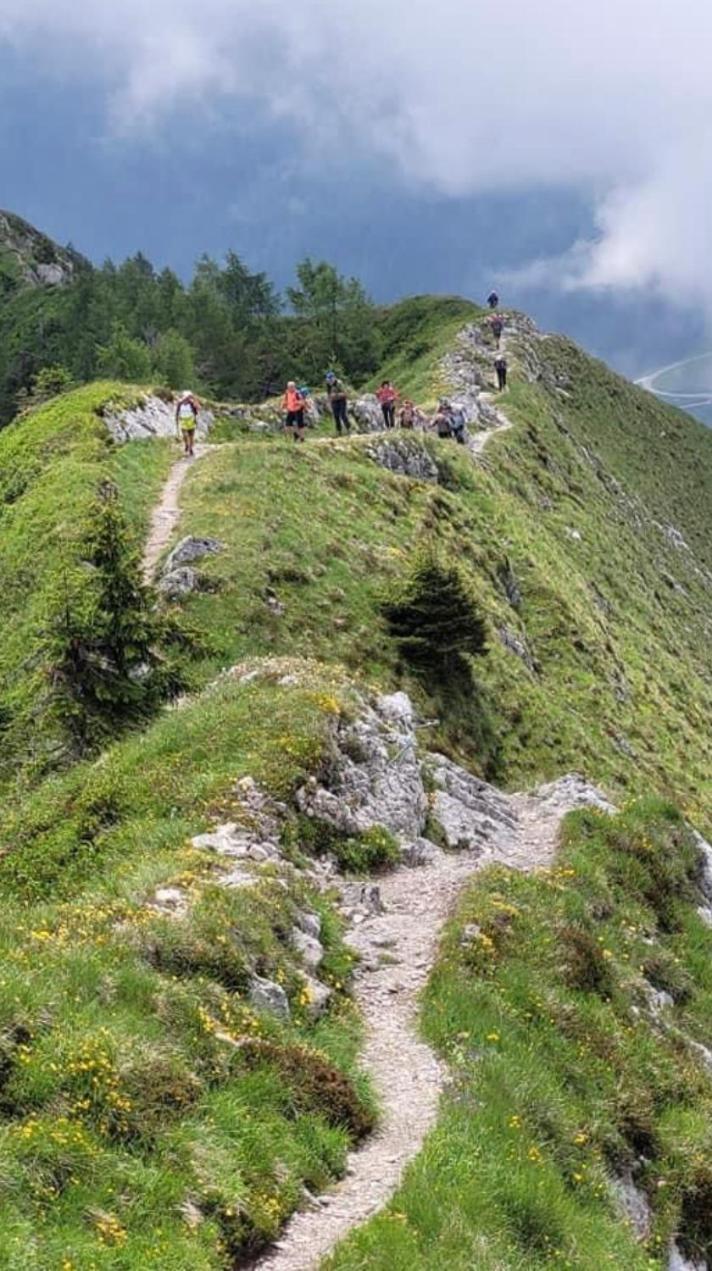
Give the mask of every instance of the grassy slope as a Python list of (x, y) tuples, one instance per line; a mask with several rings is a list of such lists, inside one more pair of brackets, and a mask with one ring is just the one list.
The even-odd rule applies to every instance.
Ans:
[[(111, 748), (100, 760), (44, 783), (33, 796), (8, 804), (0, 831), (0, 929), (5, 952), (3, 1007), (5, 1131), (0, 1138), (1, 1239), (8, 1268), (223, 1267), (270, 1235), (298, 1199), (301, 1183), (319, 1187), (339, 1170), (350, 1134), (337, 1114), (313, 1100), (317, 1046), (348, 1075), (353, 1065), (356, 1025), (340, 992), (334, 1014), (315, 1028), (304, 1018), (301, 977), (284, 939), (302, 891), (226, 896), (213, 887), (212, 861), (186, 846), (191, 835), (233, 810), (234, 779), (247, 773), (284, 798), (321, 759), (328, 716), (349, 706), (341, 672), (388, 686), (400, 682), (396, 656), (379, 618), (379, 597), (397, 581), (417, 543), (431, 540), (461, 563), (493, 630), (492, 650), (481, 669), (501, 730), (503, 775), (512, 784), (579, 765), (613, 788), (666, 788), (692, 806), (701, 798), (706, 759), (705, 596), (687, 558), (628, 506), (579, 448), (599, 449), (606, 473), (635, 482), (660, 521), (673, 520), (703, 558), (705, 525), (689, 522), (679, 490), (688, 479), (682, 467), (671, 492), (649, 490), (643, 456), (616, 395), (630, 392), (656, 447), (665, 426), (682, 428), (692, 471), (707, 463), (706, 438), (586, 362), (601, 379), (592, 402), (516, 383), (507, 405), (522, 427), (495, 440), (482, 471), (452, 445), (431, 442), (448, 487), (410, 483), (373, 465), (361, 439), (291, 448), (281, 439), (246, 439), (212, 454), (190, 473), (181, 532), (215, 533), (228, 549), (200, 566), (219, 589), (194, 597), (186, 608), (213, 645), (192, 668), (196, 689), (204, 689), (219, 669), (252, 654), (286, 655), (273, 674), (245, 685), (228, 680)], [(427, 347), (414, 362), (408, 332), (394, 328), (390, 365), (401, 386), (425, 398), (435, 393), (436, 356), (462, 318), (448, 313), (446, 337), (426, 304)], [(167, 457), (143, 445), (121, 451), (113, 461), (137, 526)], [(255, 964), (288, 986), (296, 1020), (284, 1029), (254, 1017), (244, 1004), (245, 967)], [(283, 1051), (246, 1063), (229, 1061), (213, 1034), (217, 1018), (240, 1040), (258, 1030), (283, 1045), (306, 1042), (285, 1079)], [(196, 908), (180, 929), (146, 910), (155, 886), (179, 881), (190, 888)], [(431, 1015), (428, 1027), (447, 1052), (476, 998), (458, 982), (458, 999), (445, 1021)], [(590, 1234), (602, 1204), (580, 1213), (552, 1174), (560, 1228)], [(505, 624), (527, 637), (541, 668), (536, 676), (498, 643), (494, 629)], [(70, 463), (65, 480), (88, 492), (103, 462), (103, 444), (89, 427), (91, 463)], [(342, 984), (347, 966), (331, 910), (323, 904), (331, 981)], [(669, 605), (656, 598), (662, 567), (689, 590), (690, 600)], [(27, 452), (41, 483), (54, 471), (51, 427), (44, 442)], [(597, 1239), (601, 1251), (630, 1252), (630, 1240), (610, 1221)], [(499, 579), (506, 558), (524, 595), (519, 612), (511, 608)], [(499, 1232), (500, 1266), (532, 1265)], [(468, 752), (467, 737), (446, 724), (436, 741)], [(431, 1260), (445, 1247), (438, 1232), (421, 1238)], [(72, 453), (85, 432), (65, 432), (59, 451)], [(368, 1116), (354, 1086), (346, 1082), (353, 1115)], [(461, 971), (455, 958), (441, 973), (437, 991)], [(552, 342), (551, 353), (568, 365), (577, 354)], [(470, 1148), (464, 1128), (457, 1186)], [(198, 1205), (204, 1219), (192, 1229), (188, 1202)], [(286, 607), (278, 618), (265, 602), (275, 595)], [(297, 684), (279, 685), (284, 669), (296, 672)], [(605, 613), (592, 598), (593, 582), (607, 603)], [(454, 1207), (454, 1191), (442, 1195), (443, 1213)], [(443, 1144), (456, 1132), (446, 1117)], [(306, 669), (295, 658), (318, 659)]]
[[(359, 1031), (343, 987), (350, 966), (331, 907), (296, 879), (287, 890), (267, 876), (254, 890), (229, 892), (215, 886), (216, 857), (192, 848), (188, 839), (218, 818), (236, 815), (235, 780), (245, 774), (284, 797), (321, 761), (329, 716), (349, 699), (342, 682), (294, 661), (247, 685), (228, 679), (182, 709), (167, 712), (143, 734), (123, 740), (100, 757), (46, 783), (31, 802), (4, 816), (0, 865), (0, 1036), (2, 1045), (0, 1159), (0, 1267), (46, 1270), (223, 1268), (265, 1243), (299, 1200), (303, 1184), (319, 1189), (342, 1168), (347, 1146), (372, 1120), (360, 1083), (348, 1080)], [(301, 968), (287, 941), (296, 914), (305, 904), (322, 912), (326, 959), (320, 973), (334, 986), (334, 1006), (326, 1021), (311, 1024)], [(256, 1016), (245, 995), (249, 969), (283, 983), (293, 1006), (290, 1024)], [(157, 885), (182, 886), (192, 901), (190, 916), (179, 923), (149, 908)], [(287, 671), (299, 678), (298, 685), (277, 684)]]
[(418, 296), (407, 299), (381, 312), (379, 328), (383, 343), (383, 364), (371, 385), (373, 389), (387, 377), (397, 385), (403, 396), (409, 396), (423, 405), (432, 405), (439, 393), (448, 387), (442, 379), (439, 364), (458, 331), (467, 323), (474, 320), (483, 312), (472, 303), (459, 297)]
[(97, 413), (106, 400), (119, 400), (132, 394), (126, 387), (102, 382), (70, 393), (25, 416), (0, 433), (0, 575), (3, 581), (0, 597), (0, 622), (4, 631), (0, 652), (0, 701), (8, 726), (3, 741), (0, 773), (6, 777), (19, 758), (26, 759), (29, 747), (39, 758), (52, 743), (36, 710), (45, 693), (42, 661), (43, 631), (61, 599), (62, 574), (82, 558), (90, 508), (101, 480), (112, 475), (122, 489), (126, 511), (138, 536), (145, 531), (148, 515), (170, 461), (170, 447), (162, 442), (148, 448), (136, 443), (116, 451)]
[[(453, 1076), (439, 1124), (387, 1210), (351, 1238), (327, 1264), (334, 1271), (407, 1271), (535, 1269), (551, 1266), (587, 1269), (628, 1266), (637, 1269), (666, 1265), (669, 1239), (682, 1228), (686, 1254), (697, 1259), (712, 1257), (711, 1080), (686, 1039), (707, 1039), (712, 1003), (712, 934), (689, 903), (697, 858), (678, 812), (648, 801), (612, 818), (586, 812), (570, 817), (556, 868), (531, 877), (495, 868), (483, 874), (465, 896), (452, 923), (424, 1007), (426, 1033), (449, 1062)], [(639, 1245), (617, 1209), (610, 1181), (631, 1169), (654, 1210), (648, 1241)], [(651, 1027), (645, 981), (675, 998), (670, 1028)]]
[[(375, 466), (365, 455), (363, 438), (296, 449), (278, 441), (247, 441), (211, 455), (192, 475), (185, 495), (184, 530), (221, 537), (228, 549), (203, 567), (218, 589), (190, 601), (190, 614), (214, 639), (214, 655), (204, 675), (249, 653), (297, 651), (339, 662), (386, 685), (398, 680), (395, 652), (379, 615), (379, 601), (404, 572), (416, 547), (431, 543), (460, 564), (491, 624), (491, 653), (478, 668), (499, 721), (502, 777), (511, 785), (580, 767), (615, 790), (646, 785), (683, 800), (699, 817), (703, 814), (712, 761), (707, 721), (712, 711), (712, 681), (709, 662), (709, 583), (695, 570), (712, 569), (712, 550), (701, 491), (712, 483), (712, 434), (620, 381), (561, 341), (542, 346), (571, 378), (570, 398), (518, 380), (506, 404), (518, 427), (491, 442), (482, 470), (448, 443), (427, 442), (446, 472), (447, 488), (406, 481)], [(495, 633), (505, 627), (526, 641), (539, 670), (535, 674), (503, 646)], [(518, 610), (509, 603), (501, 579), (509, 567), (523, 594)], [(665, 524), (681, 530), (693, 551), (680, 550), (665, 536)], [(439, 742), (467, 751), (466, 737), (444, 728)], [(277, 618), (265, 602), (272, 592), (286, 608)]]

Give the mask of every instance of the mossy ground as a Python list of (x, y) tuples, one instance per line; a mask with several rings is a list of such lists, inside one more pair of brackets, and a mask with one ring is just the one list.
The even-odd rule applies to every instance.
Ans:
[[(670, 1240), (679, 1230), (690, 1258), (711, 1258), (710, 1196), (712, 1081), (688, 1042), (707, 1037), (712, 1001), (712, 935), (691, 904), (698, 859), (689, 834), (674, 808), (649, 802), (634, 805), (616, 818), (585, 811), (569, 818), (555, 868), (530, 876), (491, 868), (469, 889), (449, 930), (424, 1005), (424, 1032), (448, 1061), (452, 1076), (439, 1124), (387, 1210), (355, 1235), (325, 1264), (334, 1271), (378, 1271), (566, 1267), (583, 1269), (664, 1267)], [(654, 1211), (649, 1236), (640, 1243), (622, 1217), (610, 1184), (631, 1170)], [(646, 989), (653, 981), (676, 997), (668, 1028), (654, 1026)]]

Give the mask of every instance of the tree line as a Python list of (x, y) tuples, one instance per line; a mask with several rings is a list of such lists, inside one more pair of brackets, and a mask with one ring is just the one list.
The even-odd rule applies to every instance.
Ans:
[(255, 401), (278, 391), (288, 377), (319, 384), (330, 365), (357, 384), (380, 364), (380, 344), (375, 308), (358, 279), (344, 277), (328, 262), (305, 259), (297, 266), (295, 283), (282, 296), (264, 272), (252, 272), (232, 250), (221, 263), (203, 255), (187, 284), (168, 268), (158, 271), (141, 252), (117, 266), (109, 260), (98, 269), (85, 264), (67, 286), (47, 289), (22, 286), (4, 296), (0, 312), (0, 425), (9, 422), (28, 399), (35, 400), (73, 384), (104, 378), (161, 384), (176, 389), (190, 387), (219, 399)]

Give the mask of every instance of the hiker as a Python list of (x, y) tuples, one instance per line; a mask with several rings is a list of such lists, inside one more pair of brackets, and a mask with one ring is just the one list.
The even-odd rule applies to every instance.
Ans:
[(504, 327), (504, 319), (502, 315), (498, 314), (494, 314), (490, 319), (490, 326), (497, 345), (499, 345)]
[(305, 400), (294, 381), (289, 381), (284, 396), (282, 405), (285, 412), (285, 436), (291, 429), (294, 441), (304, 441), (304, 422)]
[(391, 429), (395, 426), (396, 410), (396, 402), (398, 398), (398, 393), (389, 380), (384, 380), (376, 395), (381, 407), (386, 429)]
[(466, 438), (465, 434), (466, 422), (465, 412), (462, 407), (452, 408), (451, 415), (451, 426), (452, 434), (457, 443), (461, 445), (465, 444)]
[(180, 396), (177, 403), (175, 415), (177, 427), (183, 440), (185, 457), (193, 457), (195, 436), (200, 404), (198, 400), (190, 390), (185, 390)]
[(487, 304), (492, 311), (498, 308), (499, 302), (499, 297), (497, 293), (493, 290), (487, 297)]
[(497, 387), (500, 392), (504, 391), (507, 386), (507, 374), (508, 366), (506, 357), (500, 353), (495, 360), (494, 364), (497, 378)]
[(452, 407), (447, 399), (441, 399), (436, 414), (431, 422), (439, 439), (449, 439), (453, 437), (452, 420)]
[(329, 371), (325, 377), (327, 394), (336, 427), (337, 434), (341, 435), (343, 429), (348, 435), (350, 432), (350, 422), (348, 418), (348, 400), (346, 391), (342, 382), (333, 371)]
[(415, 404), (409, 399), (405, 399), (399, 413), (399, 425), (401, 429), (411, 430), (415, 428), (417, 414)]

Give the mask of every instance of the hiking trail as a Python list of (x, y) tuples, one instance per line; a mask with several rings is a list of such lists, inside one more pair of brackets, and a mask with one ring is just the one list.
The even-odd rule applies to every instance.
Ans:
[(386, 1205), (399, 1185), (406, 1167), (417, 1155), (437, 1119), (439, 1100), (447, 1078), (447, 1069), (418, 1033), (418, 1002), (435, 962), (439, 937), (464, 885), (476, 872), (496, 861), (516, 869), (533, 869), (547, 865), (554, 856), (561, 818), (571, 807), (556, 796), (506, 795), (493, 791), (518, 821), (505, 843), (481, 854), (476, 851), (445, 852), (439, 849), (427, 865), (414, 868), (403, 866), (378, 880), (384, 912), (371, 916), (351, 931), (347, 941), (362, 958), (355, 976), (354, 997), (365, 1024), (366, 1039), (361, 1056), (362, 1067), (369, 1073), (380, 1101), (381, 1120), (375, 1133), (349, 1156), (346, 1175), (339, 1184), (311, 1202), (312, 1208), (296, 1212), (272, 1250), (253, 1264), (260, 1271), (312, 1271), (350, 1231), (364, 1223)]
[(142, 566), (144, 582), (149, 583), (153, 581), (155, 570), (162, 554), (168, 545), (181, 516), (180, 501), (181, 489), (195, 461), (199, 460), (216, 447), (205, 443), (196, 443), (193, 461), (183, 456), (174, 462), (162, 491), (160, 499), (154, 508), (144, 552)]

